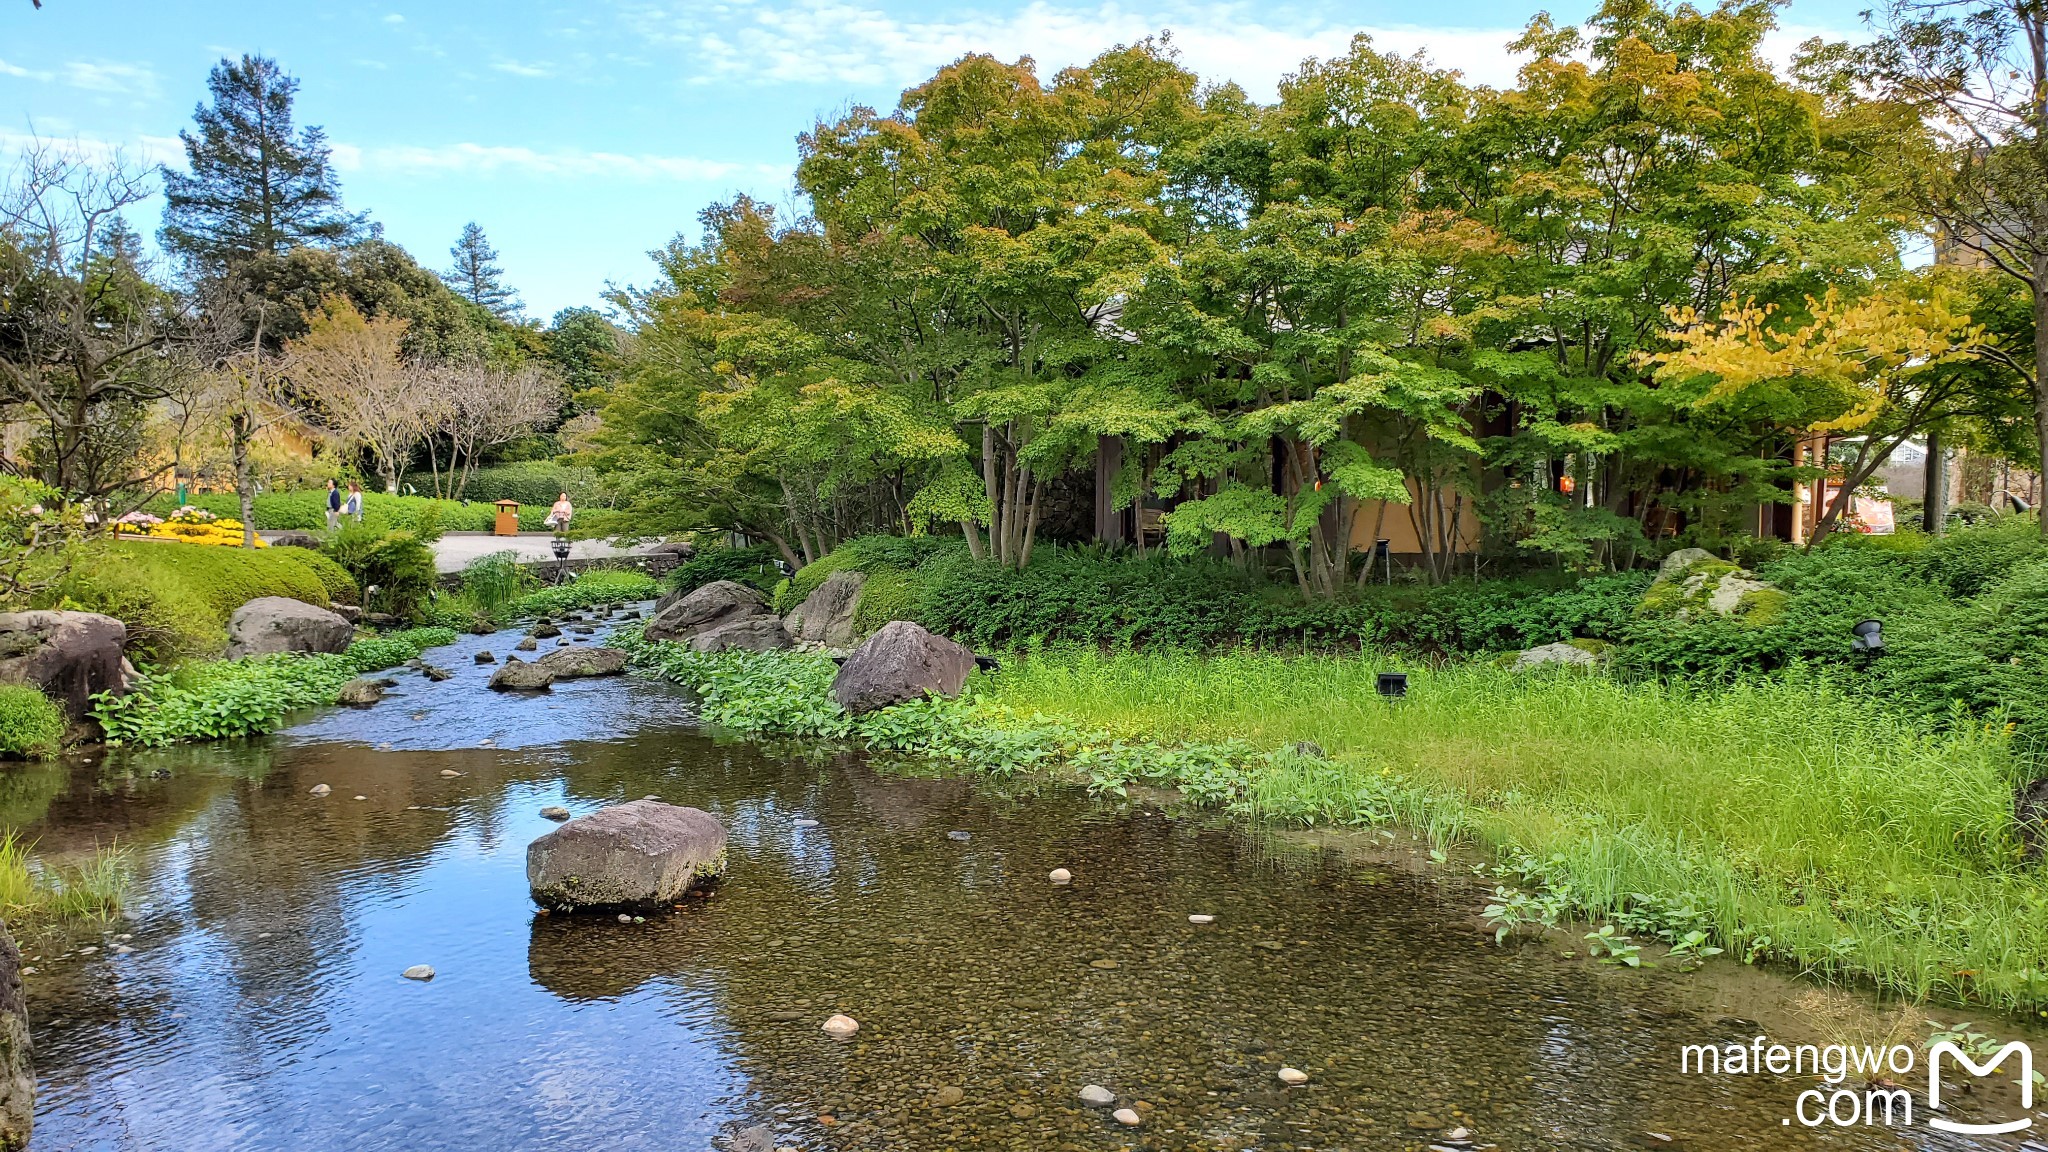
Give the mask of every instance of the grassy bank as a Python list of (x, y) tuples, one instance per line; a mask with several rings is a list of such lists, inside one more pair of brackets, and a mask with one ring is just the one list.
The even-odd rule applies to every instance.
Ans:
[(1742, 959), (1780, 961), (1831, 979), (1871, 981), (1910, 998), (2034, 1011), (2048, 1003), (2048, 881), (2022, 860), (2009, 805), (2020, 762), (2003, 728), (1967, 724), (1935, 736), (1817, 678), (1783, 678), (1703, 691), (1575, 674), (1518, 675), (1483, 662), (1410, 670), (1410, 696), (1389, 703), (1373, 687), (1379, 664), (1359, 658), (1054, 652), (1008, 661), (1002, 673), (977, 677), (967, 699), (894, 708), (853, 722), (830, 702), (831, 663), (797, 655), (705, 657), (624, 637), (640, 667), (699, 688), (708, 720), (753, 733), (824, 736), (948, 757), (984, 770), (1054, 769), (1078, 774), (1103, 791), (1137, 780), (1179, 786), (1194, 799), (1258, 820), (1358, 825), (1398, 823), (1424, 829), (1438, 845), (1467, 844), (1488, 854), (1507, 921), (1578, 914), (1646, 942), (1683, 940), (1691, 931)]
[(82, 862), (67, 865), (50, 863), (33, 857), (33, 847), (10, 831), (0, 836), (0, 918), (19, 931), (23, 923), (67, 919), (105, 919), (119, 912), (133, 872), (127, 853), (119, 848), (101, 848)]

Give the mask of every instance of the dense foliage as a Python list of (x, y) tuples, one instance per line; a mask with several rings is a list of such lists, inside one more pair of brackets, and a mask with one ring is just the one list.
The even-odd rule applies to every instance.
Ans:
[[(430, 518), (442, 531), (490, 531), (494, 528), (496, 508), (487, 501), (457, 501), (369, 492), (364, 494), (364, 523), (405, 530), (416, 529)], [(326, 493), (322, 490), (264, 492), (255, 498), (256, 527), (260, 530), (323, 532), (326, 528)], [(200, 493), (188, 495), (188, 504), (220, 517), (239, 516), (238, 498), (230, 493)], [(551, 491), (543, 502), (520, 507), (521, 531), (542, 531), (548, 505), (555, 497)], [(144, 508), (153, 514), (167, 517), (175, 511), (175, 499), (167, 495), (154, 499)]]
[(128, 624), (131, 654), (141, 662), (168, 663), (183, 658), (216, 655), (226, 646), (226, 624), (235, 609), (255, 597), (284, 596), (327, 607), (336, 593), (353, 595), (355, 584), (332, 560), (304, 548), (243, 549), (193, 546), (166, 542), (100, 540), (81, 545), (70, 558), (62, 577), (35, 597), (36, 606), (68, 608), (109, 614)]
[(67, 727), (64, 715), (59, 707), (34, 686), (15, 684), (0, 684), (0, 758), (23, 759), (48, 759), (60, 749)]

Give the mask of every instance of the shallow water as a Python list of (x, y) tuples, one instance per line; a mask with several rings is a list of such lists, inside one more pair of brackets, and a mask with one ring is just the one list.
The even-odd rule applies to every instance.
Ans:
[[(127, 920), (100, 931), (25, 941), (41, 1089), (35, 1149), (700, 1149), (761, 1124), (779, 1146), (809, 1149), (1421, 1149), (1457, 1124), (1502, 1149), (2014, 1147), (2017, 1136), (1968, 1141), (1925, 1128), (1810, 1131), (1783, 1123), (1810, 1077), (1680, 1075), (1680, 1044), (1746, 1042), (1763, 1018), (1779, 1040), (1788, 981), (1593, 967), (1558, 940), (1499, 949), (1478, 926), (1478, 891), (1417, 864), (1414, 845), (1373, 836), (1300, 839), (1253, 834), (1146, 798), (1101, 803), (1069, 788), (951, 778), (814, 749), (716, 742), (691, 727), (687, 700), (670, 686), (638, 680), (583, 681), (528, 699), (491, 696), (470, 653), (516, 640), (501, 634), (428, 654), (459, 674), (441, 685), (403, 674), (401, 690), (371, 710), (326, 712), (272, 740), (80, 762), (7, 781), (0, 808), (55, 853), (115, 838), (135, 846), (142, 874)], [(554, 826), (537, 813), (555, 802), (581, 813), (646, 794), (712, 811), (731, 831), (731, 870), (714, 896), (644, 923), (537, 915), (524, 890), (525, 844)], [(1086, 1083), (1106, 1085), (1146, 1117), (1133, 1131), (1075, 1099)], [(862, 1022), (852, 1042), (830, 1041), (818, 1027), (834, 1011)], [(1274, 1075), (1285, 1064), (1308, 1071), (1307, 1086), (1287, 1089)], [(419, 962), (438, 970), (430, 984), (398, 976)], [(1045, 882), (1052, 867), (1074, 871), (1069, 888)]]

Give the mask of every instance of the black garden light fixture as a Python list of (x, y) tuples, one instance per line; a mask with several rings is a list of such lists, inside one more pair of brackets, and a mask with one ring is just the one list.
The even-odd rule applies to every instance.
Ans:
[(557, 537), (552, 541), (551, 548), (552, 552), (557, 562), (557, 584), (566, 580), (567, 564), (571, 549), (571, 543), (564, 537)]
[(1880, 620), (1869, 619), (1860, 622), (1852, 628), (1853, 638), (1850, 643), (1853, 650), (1873, 657), (1883, 653), (1885, 645)]
[(1390, 584), (1391, 580), (1390, 549), (1391, 539), (1381, 538), (1375, 541), (1373, 555), (1383, 574), (1383, 583)]
[(1379, 672), (1376, 677), (1376, 689), (1381, 696), (1389, 698), (1403, 698), (1407, 693), (1407, 674), (1398, 672)]

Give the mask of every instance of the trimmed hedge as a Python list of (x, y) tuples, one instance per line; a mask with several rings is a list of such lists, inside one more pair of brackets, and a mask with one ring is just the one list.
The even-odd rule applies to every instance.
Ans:
[[(495, 507), (487, 501), (472, 500), (461, 502), (413, 496), (392, 496), (376, 492), (365, 492), (364, 524), (392, 530), (415, 530), (422, 527), (422, 519), (431, 517), (441, 531), (491, 531), (494, 525)], [(256, 528), (266, 531), (294, 530), (317, 532), (326, 530), (326, 491), (318, 490), (261, 493), (254, 501)], [(204, 493), (191, 495), (187, 501), (218, 516), (240, 517), (239, 497), (232, 493)], [(544, 523), (553, 495), (546, 504), (521, 506), (520, 525), (521, 531), (545, 531)], [(175, 508), (175, 499), (162, 495), (145, 507), (153, 514), (164, 516)]]
[(129, 628), (131, 653), (141, 660), (162, 663), (219, 653), (227, 644), (226, 625), (236, 607), (261, 596), (285, 596), (323, 607), (331, 606), (328, 585), (336, 579), (329, 562), (305, 549), (277, 548), (254, 550), (140, 540), (97, 540), (79, 547), (69, 572), (37, 598), (38, 606), (100, 612), (123, 620)]
[(463, 490), (464, 499), (487, 503), (499, 499), (515, 499), (526, 505), (536, 506), (545, 511), (562, 491), (568, 491), (573, 502), (580, 506), (596, 497), (597, 474), (589, 468), (560, 465), (548, 460), (535, 460), (481, 467), (471, 474)]

